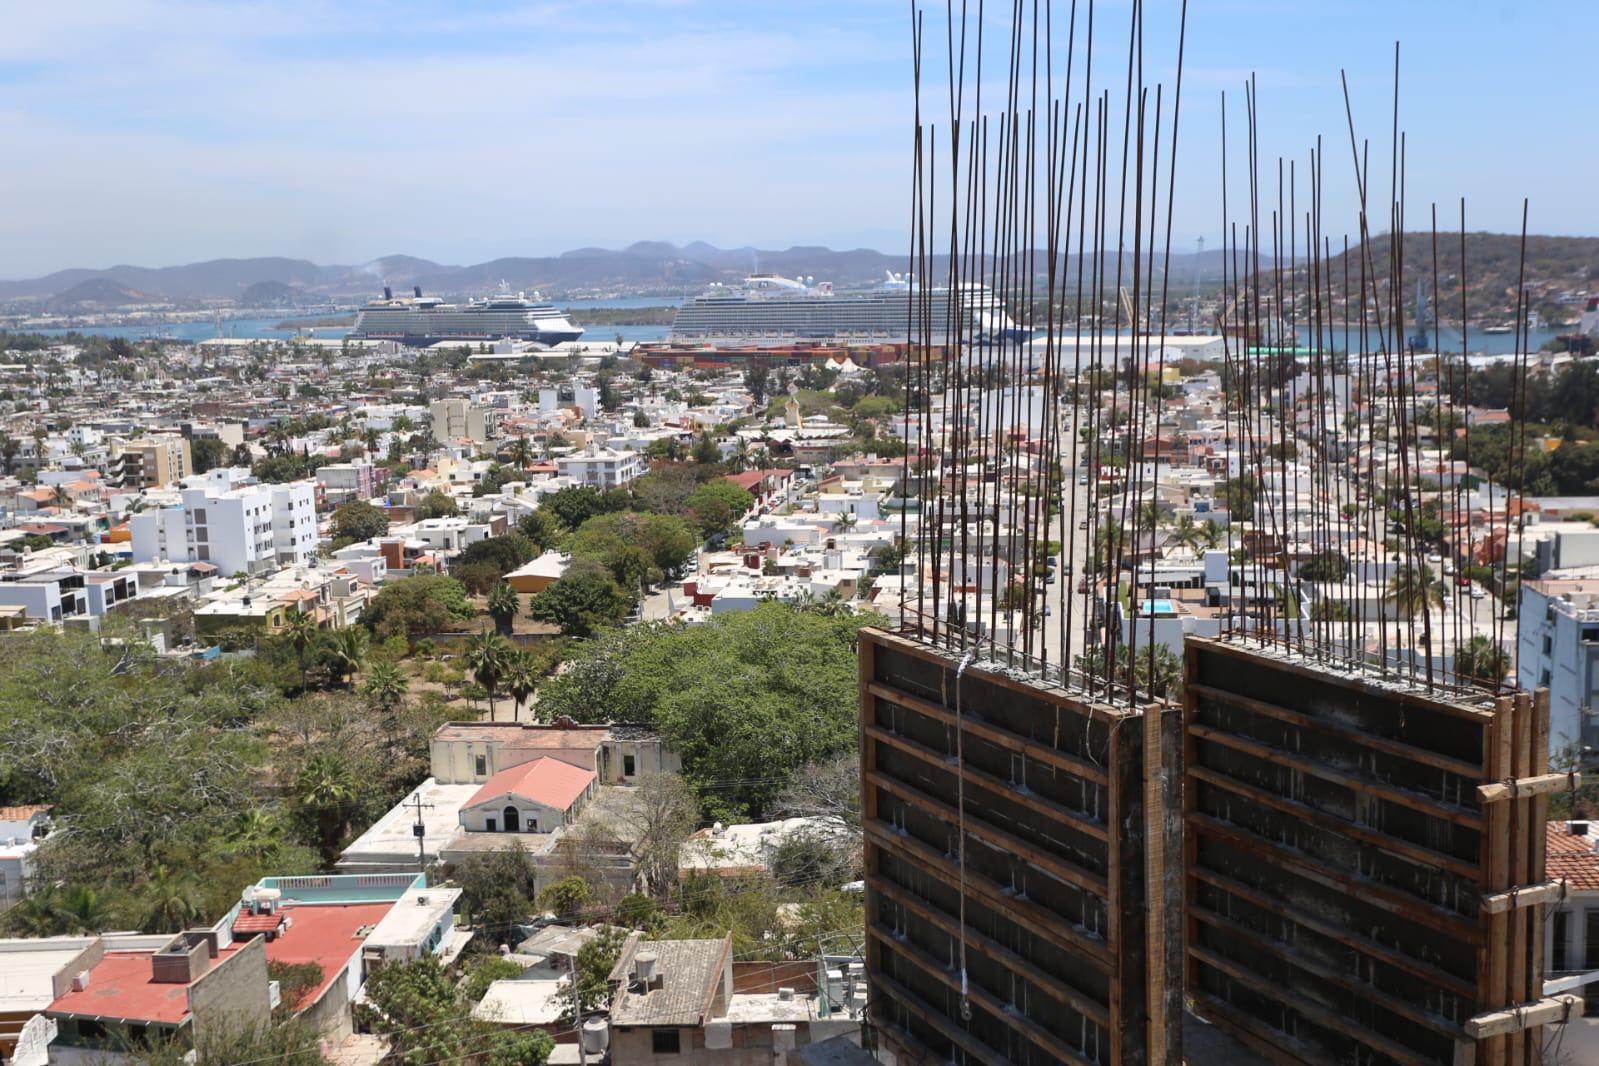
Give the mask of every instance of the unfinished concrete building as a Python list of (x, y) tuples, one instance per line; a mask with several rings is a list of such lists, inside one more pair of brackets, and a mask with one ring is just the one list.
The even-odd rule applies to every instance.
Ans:
[(861, 643), (861, 697), (868, 951), (872, 1015), (880, 1046), (902, 1062), (1133, 1063), (1176, 1061), (1181, 1023), (1178, 880), (1165, 861), (1172, 828), (1159, 764), (1146, 753), (1175, 750), (1174, 735), (1161, 743), (1162, 720), (1174, 732), (1178, 713), (1095, 701), (888, 634), (866, 630)]

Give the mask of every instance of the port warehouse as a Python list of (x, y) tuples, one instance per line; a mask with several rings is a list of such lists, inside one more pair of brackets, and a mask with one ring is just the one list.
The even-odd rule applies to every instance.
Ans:
[[(639, 343), (631, 351), (632, 356), (654, 369), (683, 370), (727, 370), (759, 361), (773, 367), (808, 367), (818, 365), (843, 366), (846, 362), (863, 367), (876, 368), (905, 362), (910, 345), (901, 341), (863, 344), (787, 343), (759, 345), (720, 346), (679, 342)], [(917, 357), (937, 360), (943, 356), (943, 346), (917, 344)]]
[(1561, 1020), (1569, 1000), (1541, 997), (1544, 907), (1559, 887), (1545, 883), (1543, 846), (1548, 704), (1538, 695), (1441, 697), (1237, 640), (1189, 639), (1182, 707), (1111, 705), (904, 635), (865, 632), (860, 655), (869, 978), (879, 1043), (902, 1061), (1132, 1064), (1182, 1062), (1182, 1004), (1270, 1061), (1339, 1064), (1540, 1063), (1541, 1023)]

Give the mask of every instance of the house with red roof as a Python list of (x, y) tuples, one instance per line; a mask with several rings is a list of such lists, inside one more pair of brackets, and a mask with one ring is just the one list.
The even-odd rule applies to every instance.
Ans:
[(1583, 998), (1584, 1009), (1563, 1024), (1546, 1027), (1545, 1046), (1561, 1048), (1561, 1062), (1584, 1063), (1599, 1062), (1599, 980), (1581, 984), (1583, 976), (1599, 971), (1599, 821), (1549, 821), (1546, 825), (1546, 877), (1563, 883), (1562, 899), (1551, 905), (1544, 925), (1546, 978), (1550, 985)]
[[(294, 996), (289, 1012), (334, 1045), (353, 1033), (353, 1006), (371, 966), (388, 959), (412, 959), (425, 952), (454, 955), (467, 939), (454, 930), (454, 908), (460, 889), (430, 888), (421, 874), (379, 874), (358, 876), (315, 875), (266, 878), (244, 890), (239, 904), (214, 926), (184, 931), (167, 939), (100, 937), (54, 977), (56, 997), (42, 1014), (56, 1029), (48, 1050), (50, 1063), (115, 1063), (128, 1061), (129, 1052), (171, 1041), (192, 1048), (212, 1032), (266, 1023), (284, 996)], [(277, 966), (294, 966), (314, 977), (287, 989), (275, 977)]]
[(501, 771), (491, 776), (459, 810), (460, 823), (469, 832), (548, 833), (571, 824), (599, 789), (599, 779), (594, 771), (556, 758), (545, 756)]

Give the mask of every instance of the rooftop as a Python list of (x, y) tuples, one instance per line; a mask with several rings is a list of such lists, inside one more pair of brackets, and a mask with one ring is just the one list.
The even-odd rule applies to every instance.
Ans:
[[(110, 951), (92, 968), (89, 986), (81, 990), (69, 990), (49, 1004), (49, 1009), (55, 1013), (156, 1022), (176, 1026), (189, 1016), (189, 983), (156, 982), (153, 978), (151, 950), (135, 951)], [(227, 959), (238, 948), (224, 948), (212, 964), (212, 969)]]
[(43, 1009), (55, 999), (52, 977), (81, 953), (96, 938), (84, 936), (8, 939), (0, 940), (0, 1013)]
[[(610, 976), (623, 982), (610, 1012), (614, 1026), (699, 1026), (706, 1020), (722, 983), (731, 956), (731, 939), (717, 939), (655, 941), (629, 940)], [(656, 955), (660, 987), (644, 992), (632, 987), (635, 957), (642, 952)]]
[(505, 795), (515, 795), (563, 812), (570, 808), (596, 780), (595, 771), (577, 767), (555, 758), (541, 757), (494, 774), (466, 803), (468, 807), (491, 801)]

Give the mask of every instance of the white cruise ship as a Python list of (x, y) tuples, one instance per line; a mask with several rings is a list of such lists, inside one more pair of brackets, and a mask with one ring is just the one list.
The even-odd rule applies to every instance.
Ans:
[(538, 298), (527, 299), (524, 294), (504, 292), (487, 299), (470, 301), (465, 304), (449, 304), (436, 297), (424, 297), (419, 286), (412, 297), (395, 298), (387, 286), (382, 299), (373, 300), (360, 311), (353, 330), (353, 336), (400, 341), (411, 346), (426, 346), (441, 342), (522, 339), (548, 345), (577, 340), (585, 331), (571, 323), (563, 311)]
[[(671, 340), (738, 344), (770, 339), (845, 341), (899, 341), (928, 339), (943, 344), (952, 337), (990, 343), (1025, 335), (986, 285), (923, 289), (911, 279), (890, 273), (882, 287), (835, 293), (830, 283), (816, 283), (814, 278), (792, 279), (770, 274), (751, 275), (739, 286), (717, 285), (679, 308), (668, 335)], [(929, 328), (925, 333), (921, 324), (925, 314)]]

